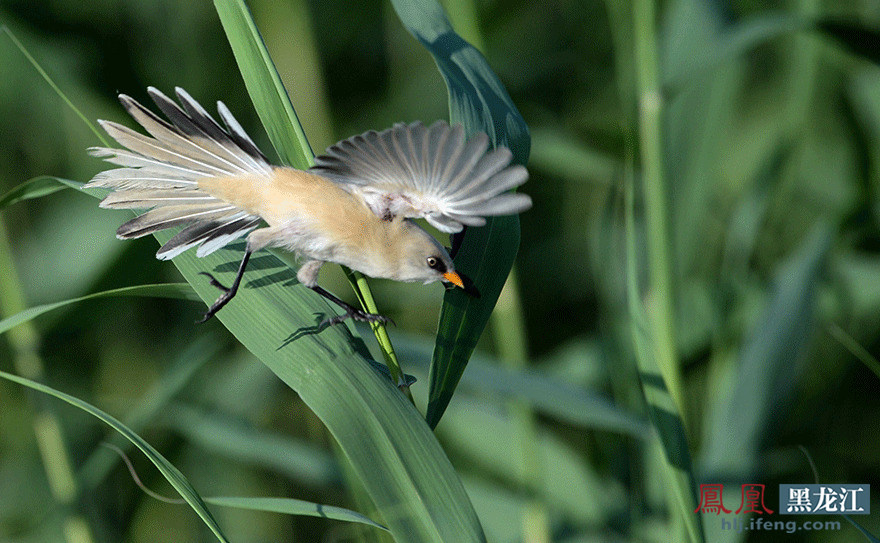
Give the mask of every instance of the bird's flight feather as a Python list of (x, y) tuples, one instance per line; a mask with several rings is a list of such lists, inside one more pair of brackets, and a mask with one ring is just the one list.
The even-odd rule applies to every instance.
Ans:
[(511, 165), (512, 153), (503, 147), (488, 152), (488, 136), (481, 132), (465, 142), (463, 128), (439, 121), (427, 128), (420, 121), (409, 125), (401, 123), (381, 132), (371, 131), (342, 141), (328, 148), (323, 155), (316, 157), (316, 164), (310, 171), (329, 178), (362, 198), (377, 216), (387, 219), (395, 217), (423, 218), (443, 232), (459, 232), (464, 225), (483, 226), (487, 216), (515, 214), (531, 207), (531, 200), (527, 195), (503, 193), (524, 183), (528, 177), (526, 169), (519, 165)]
[(109, 135), (126, 149), (92, 148), (91, 154), (123, 167), (99, 173), (87, 184), (87, 188), (106, 188), (115, 190), (101, 202), (102, 208), (151, 209), (122, 225), (117, 232), (119, 238), (136, 238), (167, 228), (184, 225), (184, 229), (161, 247), (157, 254), (159, 259), (170, 259), (191, 247), (198, 246), (197, 256), (205, 256), (253, 230), (261, 223), (260, 217), (250, 214), (199, 189), (198, 180), (208, 177), (233, 176), (255, 173), (268, 176), (272, 173), (272, 167), (222, 102), (217, 104), (220, 116), (226, 127), (222, 127), (190, 96), (182, 89), (176, 89), (179, 105), (152, 86), (147, 92), (172, 123), (165, 121), (130, 97), (121, 94), (120, 101), (129, 113), (151, 136), (144, 135), (116, 123), (105, 121), (99, 122)]

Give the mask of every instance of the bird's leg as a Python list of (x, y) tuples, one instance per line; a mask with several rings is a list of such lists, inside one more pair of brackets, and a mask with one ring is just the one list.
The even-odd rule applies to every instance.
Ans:
[(309, 288), (343, 308), (346, 314), (336, 316), (326, 320), (322, 324), (322, 326), (331, 326), (342, 322), (347, 318), (351, 318), (358, 321), (365, 322), (373, 322), (390, 323), (394, 324), (394, 321), (388, 317), (376, 314), (369, 313), (354, 307), (338, 298), (318, 285), (308, 287)]
[(236, 294), (248, 262), (251, 255), (251, 251), (245, 251), (244, 255), (238, 269), (237, 274), (230, 288), (228, 288), (223, 285), (211, 274), (207, 272), (201, 272), (199, 273), (210, 278), (210, 284), (224, 292), (209, 308), (202, 318), (198, 323), (203, 323), (210, 319), (220, 309), (233, 298)]

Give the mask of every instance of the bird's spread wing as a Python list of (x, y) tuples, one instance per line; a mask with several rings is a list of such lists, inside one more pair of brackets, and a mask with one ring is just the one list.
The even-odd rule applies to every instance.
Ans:
[(151, 209), (122, 225), (117, 232), (119, 238), (134, 238), (175, 226), (185, 227), (162, 247), (156, 255), (161, 259), (170, 259), (191, 247), (198, 246), (197, 255), (204, 256), (253, 230), (261, 223), (260, 218), (199, 190), (198, 180), (207, 177), (220, 177), (252, 174), (271, 175), (272, 167), (222, 102), (218, 102), (218, 111), (225, 127), (221, 127), (200, 104), (182, 89), (175, 89), (180, 105), (151, 86), (147, 92), (171, 123), (164, 120), (130, 97), (120, 94), (120, 101), (132, 117), (148, 132), (148, 136), (109, 121), (99, 121), (107, 133), (125, 148), (91, 148), (91, 154), (122, 167), (98, 173), (85, 188), (107, 188), (113, 191), (101, 203), (102, 208)]
[(313, 172), (329, 178), (362, 198), (376, 215), (387, 220), (394, 217), (423, 218), (439, 230), (450, 233), (461, 231), (464, 225), (481, 226), (485, 224), (485, 217), (518, 213), (531, 207), (531, 200), (527, 195), (505, 192), (524, 183), (529, 175), (523, 166), (510, 164), (512, 155), (509, 149), (501, 147), (487, 152), (489, 145), (488, 135), (480, 133), (465, 141), (463, 128), (439, 121), (428, 127), (419, 122), (407, 125), (402, 123), (381, 132), (371, 131), (342, 141), (328, 148), (324, 155), (317, 157)]

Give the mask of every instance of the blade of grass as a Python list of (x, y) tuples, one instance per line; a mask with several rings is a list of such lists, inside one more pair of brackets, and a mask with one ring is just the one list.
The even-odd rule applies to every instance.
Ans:
[(830, 324), (827, 328), (828, 333), (839, 343), (845, 348), (858, 360), (863, 364), (880, 379), (880, 361), (875, 357), (853, 337), (844, 330), (838, 324)]
[(183, 283), (175, 283), (171, 284), (155, 284), (126, 287), (99, 292), (72, 299), (30, 307), (0, 321), (0, 334), (4, 333), (14, 327), (31, 320), (47, 312), (64, 307), (68, 305), (97, 298), (130, 296), (169, 298), (191, 300), (195, 301), (200, 299), (194, 294), (189, 284)]
[(696, 490), (690, 453), (685, 430), (677, 405), (669, 393), (655, 357), (657, 352), (653, 344), (652, 329), (640, 299), (638, 281), (638, 268), (634, 211), (634, 190), (632, 186), (632, 170), (630, 170), (630, 178), (625, 185), (626, 242), (627, 248), (626, 285), (633, 343), (639, 368), (641, 387), (650, 418), (664, 454), (662, 464), (666, 472), (672, 497), (670, 507), (676, 511), (687, 533), (688, 540), (697, 543), (704, 542), (702, 519), (693, 512), (697, 509)]
[(281, 80), (249, 11), (243, 1), (233, 0), (215, 0), (214, 4), (228, 38), (248, 91), (257, 112), (282, 163), (306, 170), (312, 163), (314, 155)]
[(264, 497), (205, 497), (204, 501), (211, 504), (226, 507), (259, 511), (272, 512), (291, 515), (310, 516), (363, 524), (386, 531), (389, 531), (386, 527), (355, 511), (340, 507), (301, 500), (288, 498)]
[[(467, 229), (460, 249), (455, 259), (455, 266), (474, 280), (481, 292), (481, 298), (472, 298), (459, 289), (450, 290), (445, 294), (429, 381), (429, 400), (426, 419), (431, 427), (436, 426), (451, 398), (478, 340), (482, 334), (512, 266), (519, 245), (520, 233), (518, 216), (489, 219), (485, 227)], [(530, 142), (527, 126), (501, 83), (480, 52), (454, 32), (438, 2), (431, 0), (393, 0), (392, 4), (405, 27), (432, 55), (446, 83), (449, 95), (450, 121), (464, 125), (467, 135), (482, 131), (488, 134), (493, 145), (504, 145), (510, 148), (517, 163), (524, 164), (528, 161)]]
[(0, 25), (0, 33), (5, 34), (45, 81), (48, 83), (53, 90), (65, 103), (90, 129), (97, 137), (105, 147), (111, 146), (104, 135), (98, 130), (97, 126), (88, 119), (59, 88), (48, 74), (40, 65), (19, 40), (15, 36), (8, 27), (4, 25)]
[(53, 396), (88, 413), (109, 425), (142, 451), (168, 481), (180, 494), (221, 542), (228, 542), (216, 521), (201, 498), (182, 473), (178, 470), (161, 454), (139, 436), (115, 418), (94, 406), (79, 399), (45, 385), (4, 372), (0, 371), (0, 377), (37, 391)]
[(77, 182), (50, 176), (40, 176), (24, 182), (10, 190), (0, 198), (0, 210), (10, 206), (21, 201), (43, 197), (68, 188), (80, 188), (82, 184)]
[[(53, 501), (64, 509), (61, 517), (61, 530), (67, 543), (93, 543), (94, 537), (90, 524), (81, 514), (72, 510), (79, 488), (78, 482), (75, 478), (70, 454), (60, 421), (52, 406), (35, 397), (28, 397), (34, 413), (31, 418), (35, 439)], [(20, 374), (35, 380), (42, 380), (46, 369), (40, 354), (40, 332), (31, 322), (12, 331), (8, 336), (12, 367)], [(25, 310), (26, 300), (12, 254), (12, 250), (2, 217), (0, 217), (0, 293), (0, 317)]]
[(702, 520), (696, 513), (696, 491), (692, 465), (683, 416), (683, 396), (677, 350), (673, 303), (670, 239), (667, 213), (668, 209), (664, 169), (662, 139), (663, 96), (660, 87), (655, 14), (655, 0), (638, 0), (632, 5), (634, 56), (640, 159), (646, 214), (646, 232), (648, 280), (648, 299), (647, 308), (640, 302), (634, 218), (634, 168), (630, 170), (626, 191), (627, 283), (631, 323), (643, 394), (664, 455), (663, 465), (668, 475), (672, 497), (670, 506), (675, 510), (689, 540), (695, 542), (705, 541)]
[(705, 441), (702, 465), (707, 478), (720, 474), (739, 480), (746, 480), (755, 475), (760, 463), (760, 452), (765, 439), (790, 403), (788, 398), (800, 374), (798, 362), (814, 328), (817, 292), (825, 258), (832, 239), (831, 230), (827, 225), (819, 223), (803, 244), (781, 269), (774, 279), (773, 292), (766, 309), (741, 347), (733, 379), (718, 388), (731, 391), (729, 397), (723, 399), (707, 426), (709, 433)]
[[(332, 519), (369, 525), (387, 531), (386, 528), (357, 512), (344, 508), (297, 499), (276, 497), (251, 497), (236, 496), (232, 497), (203, 497), (203, 502), (225, 507), (292, 515), (309, 516)], [(104, 443), (107, 448), (115, 452), (115, 456), (123, 461), (136, 485), (144, 492), (151, 497), (167, 503), (178, 504), (187, 503), (183, 500), (166, 497), (151, 490), (144, 485), (130, 460), (122, 449), (110, 444)]]

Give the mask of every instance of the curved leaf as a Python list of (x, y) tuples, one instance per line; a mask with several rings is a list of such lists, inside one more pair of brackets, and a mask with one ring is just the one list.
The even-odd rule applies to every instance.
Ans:
[[(447, 291), (442, 309), (430, 376), (429, 401), (426, 418), (432, 428), (436, 426), (451, 398), (472, 353), (486, 325), (510, 270), (519, 247), (520, 235), (518, 216), (490, 218), (484, 228), (467, 228), (455, 260), (455, 266), (474, 280), (481, 292), (481, 298), (472, 298), (459, 289)], [(467, 133), (486, 132), (494, 145), (504, 145), (512, 150), (516, 163), (524, 164), (529, 160), (530, 140), (527, 125), (483, 55), (454, 31), (439, 4), (433, 0), (393, 0), (394, 7), (404, 25), (430, 52), (446, 82), (449, 93), (450, 121), (463, 125)]]
[(79, 188), (82, 184), (77, 182), (50, 176), (40, 176), (24, 182), (10, 190), (0, 198), (0, 210), (21, 201), (31, 199), (37, 198), (51, 194), (67, 188)]
[(228, 542), (202, 499), (181, 472), (174, 467), (170, 462), (148, 443), (115, 418), (94, 406), (86, 402), (42, 384), (4, 372), (0, 371), (0, 377), (46, 394), (53, 396), (81, 409), (106, 423), (136, 446), (157, 468), (168, 481), (201, 518), (221, 542)]
[(258, 511), (265, 511), (293, 515), (311, 516), (338, 520), (363, 524), (387, 531), (388, 529), (359, 513), (348, 509), (301, 500), (288, 498), (264, 497), (207, 497), (203, 500), (214, 505)]
[(68, 300), (46, 304), (29, 308), (0, 321), (0, 334), (22, 323), (30, 320), (50, 311), (72, 304), (92, 299), (106, 297), (131, 296), (169, 298), (192, 300), (198, 300), (189, 284), (183, 283), (174, 283), (172, 284), (157, 284), (126, 287), (99, 292)]

